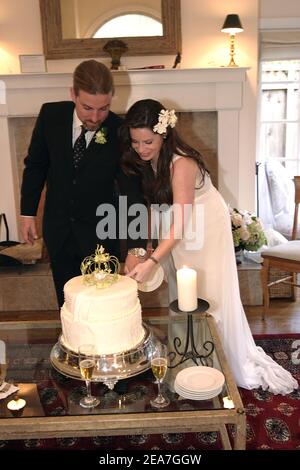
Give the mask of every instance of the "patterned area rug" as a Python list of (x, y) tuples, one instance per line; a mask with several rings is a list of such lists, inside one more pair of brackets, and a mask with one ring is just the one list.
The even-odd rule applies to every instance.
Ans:
[[(285, 450), (300, 450), (299, 417), (300, 393), (299, 389), (287, 396), (273, 395), (260, 389), (249, 391), (240, 388), (241, 397), (247, 414), (247, 450), (262, 449)], [(96, 450), (100, 451), (119, 450), (174, 450), (217, 450), (222, 448), (220, 437), (216, 431), (206, 433), (187, 433), (148, 435), (134, 435), (111, 437), (39, 439), (16, 441), (0, 441), (0, 450), (8, 449), (75, 450)], [(255, 337), (256, 344), (261, 347), (276, 361), (293, 374), (299, 382), (300, 376), (300, 335), (267, 335)], [(40, 390), (40, 398), (44, 407), (50, 406), (52, 398), (49, 389)], [(61, 414), (59, 408), (54, 406), (52, 414)], [(229, 436), (233, 439), (233, 429), (229, 428)]]

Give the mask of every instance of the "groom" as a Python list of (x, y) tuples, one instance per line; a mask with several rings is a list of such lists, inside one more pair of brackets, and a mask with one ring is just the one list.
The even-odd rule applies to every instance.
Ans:
[[(120, 168), (120, 153), (118, 139), (118, 129), (123, 121), (110, 110), (114, 89), (112, 74), (105, 65), (94, 60), (87, 60), (78, 65), (73, 74), (73, 86), (71, 90), (72, 101), (48, 103), (43, 104), (34, 129), (25, 163), (21, 193), (21, 228), (24, 241), (31, 244), (37, 237), (36, 214), (42, 190), (45, 184), (47, 188), (44, 210), (43, 235), (48, 251), (59, 305), (64, 304), (63, 286), (71, 278), (80, 274), (80, 265), (83, 258), (93, 253), (98, 242), (112, 255), (119, 256), (119, 240), (113, 239), (98, 240), (96, 233), (96, 226), (100, 219), (96, 215), (96, 210), (99, 205), (104, 203), (116, 206), (117, 190), (128, 195), (128, 203), (141, 202), (139, 180), (125, 177)], [(120, 189), (116, 189), (116, 179)]]

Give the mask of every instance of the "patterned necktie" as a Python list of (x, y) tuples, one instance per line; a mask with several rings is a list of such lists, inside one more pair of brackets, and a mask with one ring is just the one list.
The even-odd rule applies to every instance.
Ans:
[(73, 151), (73, 157), (74, 167), (77, 168), (85, 154), (86, 150), (86, 142), (85, 135), (88, 130), (82, 124), (81, 128), (81, 132), (79, 136), (76, 140), (74, 144)]

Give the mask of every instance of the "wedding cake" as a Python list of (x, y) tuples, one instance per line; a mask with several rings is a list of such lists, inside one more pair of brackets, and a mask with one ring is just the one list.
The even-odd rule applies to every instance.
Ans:
[[(111, 271), (105, 263), (105, 270), (97, 268), (95, 272), (75, 277), (68, 281), (64, 287), (65, 302), (61, 310), (62, 336), (62, 343), (69, 349), (77, 353), (80, 345), (87, 344), (94, 344), (98, 355), (120, 353), (136, 347), (144, 338), (144, 329), (142, 325), (141, 307), (137, 292), (137, 284), (135, 280), (118, 274), (110, 274)], [(90, 259), (82, 266), (90, 268)], [(87, 269), (81, 269), (84, 274)], [(104, 256), (102, 251), (99, 256)]]

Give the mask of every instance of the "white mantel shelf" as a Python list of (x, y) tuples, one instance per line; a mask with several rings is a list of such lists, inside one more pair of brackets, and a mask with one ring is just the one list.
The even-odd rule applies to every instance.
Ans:
[[(201, 82), (213, 82), (240, 81), (244, 80), (245, 72), (250, 69), (246, 67), (218, 67), (214, 68), (208, 68), (186, 69), (181, 68), (175, 69), (129, 69), (125, 71), (112, 71), (116, 84), (133, 83), (156, 83), (161, 81), (164, 83), (181, 83), (183, 80), (192, 84), (195, 80)], [(28, 73), (0, 75), (0, 79), (12, 84), (12, 88), (19, 88), (19, 83), (31, 83), (31, 88), (34, 87), (32, 81), (36, 83), (48, 83), (49, 80), (55, 82), (57, 79), (59, 84), (65, 78), (69, 84), (72, 77), (72, 73), (49, 73), (45, 72), (43, 73)]]
[[(116, 112), (125, 112), (134, 101), (147, 97), (152, 97), (163, 101), (167, 106), (171, 105), (179, 111), (234, 109), (241, 107), (242, 85), (246, 78), (247, 68), (200, 68), (198, 69), (146, 69), (122, 71), (114, 71), (113, 73), (116, 89), (116, 94), (113, 101), (112, 109)], [(56, 101), (70, 99), (69, 90), (72, 83), (72, 73), (36, 73), (34, 74), (0, 75), (0, 80), (5, 84), (3, 92), (0, 89), (0, 115), (16, 116), (33, 115), (37, 114), (42, 103), (49, 101)], [(23, 100), (20, 94), (26, 89), (26, 95)], [(30, 96), (30, 104), (28, 100), (28, 92)]]
[[(139, 83), (156, 83), (161, 80), (165, 83), (186, 81), (191, 83), (196, 80), (202, 82), (214, 82), (231, 81), (233, 78), (235, 82), (243, 80), (245, 73), (249, 68), (241, 67), (218, 67), (216, 68), (208, 68), (186, 69), (181, 68), (175, 69), (129, 69), (125, 71), (112, 71), (116, 83), (127, 83), (130, 81), (135, 83), (135, 79)], [(19, 88), (18, 83), (27, 81), (30, 82), (34, 79), (38, 82), (42, 83), (43, 79), (54, 81), (55, 79), (61, 80), (65, 77), (69, 82), (73, 73), (49, 73), (45, 72), (43, 73), (28, 73), (0, 75), (0, 79), (9, 81), (13, 87)]]
[[(205, 111), (218, 111), (218, 171), (219, 189), (227, 203), (238, 206), (239, 186), (239, 166), (240, 162), (239, 147), (241, 128), (241, 121), (240, 114), (244, 106), (243, 100), (248, 68), (228, 68), (174, 69), (144, 69), (113, 72), (116, 90), (112, 105), (112, 110), (118, 113), (124, 113), (137, 99), (152, 98), (159, 100), (166, 106), (182, 112)], [(36, 116), (42, 104), (51, 101), (69, 100), (72, 83), (72, 73), (36, 73), (34, 74), (0, 75), (0, 140), (2, 149), (1, 162), (2, 170), (0, 174), (0, 211), (4, 211), (9, 215), (12, 239), (18, 239), (17, 221), (19, 198), (15, 188), (13, 175), (15, 170), (14, 153), (14, 146), (11, 140), (9, 118), (24, 116)], [(15, 195), (10, 200), (7, 194)]]

